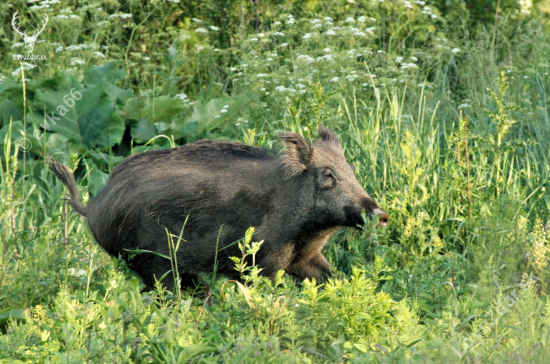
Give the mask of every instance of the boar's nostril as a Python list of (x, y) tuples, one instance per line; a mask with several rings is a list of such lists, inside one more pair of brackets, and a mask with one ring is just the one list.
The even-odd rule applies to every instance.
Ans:
[(380, 215), (379, 216), (379, 222), (377, 226), (378, 227), (386, 227), (389, 222), (389, 215), (385, 213), (384, 213)]

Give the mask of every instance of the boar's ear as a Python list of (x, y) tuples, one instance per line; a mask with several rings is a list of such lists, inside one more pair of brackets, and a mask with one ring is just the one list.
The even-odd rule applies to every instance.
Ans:
[(341, 146), (340, 140), (339, 139), (336, 133), (330, 129), (324, 126), (320, 126), (318, 132), (320, 138), (324, 141), (333, 143), (339, 146)]
[(302, 136), (296, 133), (287, 132), (280, 135), (280, 138), (285, 142), (286, 150), (284, 160), (285, 180), (299, 174), (305, 170), (311, 161), (312, 155), (312, 147)]

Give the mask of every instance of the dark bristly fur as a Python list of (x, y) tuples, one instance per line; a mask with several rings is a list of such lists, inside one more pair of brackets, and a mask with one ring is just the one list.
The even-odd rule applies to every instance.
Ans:
[[(383, 225), (387, 224), (387, 216), (367, 194), (359, 184), (345, 158), (341, 144), (336, 134), (322, 126), (319, 131), (320, 140), (310, 143), (299, 134), (287, 133), (280, 135), (287, 149), (284, 154), (275, 154), (263, 149), (241, 143), (205, 140), (173, 149), (145, 152), (127, 158), (114, 169), (105, 188), (85, 207), (81, 205), (74, 177), (67, 167), (50, 159), (48, 161), (54, 173), (69, 189), (70, 203), (77, 212), (87, 217), (91, 231), (97, 242), (110, 254), (128, 259), (128, 250), (143, 249), (169, 254), (165, 229), (178, 236), (186, 219), (182, 242), (177, 253), (177, 260), (183, 287), (192, 285), (197, 272), (211, 272), (216, 258), (216, 245), (219, 234), (218, 271), (233, 277), (237, 275), (229, 256), (241, 256), (236, 245), (223, 249), (244, 236), (245, 231), (252, 226), (256, 228), (255, 241), (265, 240), (255, 259), (265, 276), (273, 277), (280, 268), (301, 279), (311, 278), (323, 283), (331, 274), (331, 267), (321, 252), (332, 234), (343, 226), (355, 227), (362, 223), (361, 211), (365, 210), (368, 216), (379, 215)], [(141, 253), (128, 262), (149, 287), (171, 268), (168, 260), (153, 254)], [(171, 288), (171, 281), (164, 283)]]

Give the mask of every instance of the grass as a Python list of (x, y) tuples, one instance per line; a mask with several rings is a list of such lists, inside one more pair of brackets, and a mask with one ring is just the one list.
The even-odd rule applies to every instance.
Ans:
[[(548, 73), (549, 37), (546, 22), (536, 17), (501, 12), (494, 28), (472, 32), (466, 25), (454, 23), (432, 5), (429, 11), (414, 1), (410, 10), (400, 1), (321, 4), (314, 1), (299, 11), (290, 4), (263, 4), (260, 8), (234, 7), (223, 21), (204, 9), (199, 23), (180, 12), (187, 4), (128, 1), (124, 3), (90, 1), (82, 5), (51, 4), (49, 8), (20, 11), (24, 27), (48, 9), (51, 21), (34, 54), (48, 54), (49, 60), (24, 69), (10, 57), (20, 48), (3, 47), (0, 65), (0, 145), (3, 149), (0, 172), (1, 269), (0, 274), (0, 363), (202, 362), (400, 363), (545, 362), (550, 350), (548, 283), (550, 188), (550, 125), (547, 101), (550, 84)], [(277, 149), (277, 131), (291, 130), (312, 138), (321, 123), (338, 131), (359, 181), (390, 216), (389, 229), (366, 232), (346, 230), (337, 234), (324, 253), (343, 278), (320, 287), (314, 282), (297, 282), (281, 272), (273, 282), (260, 277), (257, 267), (242, 265), (244, 257), (234, 259), (244, 281), (236, 283), (214, 274), (201, 277), (209, 286), (209, 299), (189, 292), (144, 291), (139, 279), (122, 262), (108, 256), (94, 242), (83, 218), (67, 209), (64, 188), (44, 166), (44, 155), (53, 155), (74, 168), (85, 202), (101, 188), (110, 170), (127, 155), (207, 138), (235, 140)], [(84, 95), (67, 117), (37, 138), (32, 134), (74, 86)], [(71, 124), (82, 128), (95, 122), (105, 135), (71, 134)], [(250, 236), (241, 243), (243, 256), (259, 248)], [(93, 108), (106, 110), (104, 119), (85, 114), (91, 99)], [(20, 40), (6, 25), (7, 42), (12, 45)], [(23, 153), (20, 142), (25, 135), (33, 146)], [(31, 4), (15, 0), (14, 5), (26, 10)], [(1, 4), (2, 13), (12, 14), (9, 4)], [(256, 9), (262, 14), (255, 30)], [(177, 248), (179, 240), (174, 236), (170, 247)], [(224, 34), (215, 27), (232, 30)]]

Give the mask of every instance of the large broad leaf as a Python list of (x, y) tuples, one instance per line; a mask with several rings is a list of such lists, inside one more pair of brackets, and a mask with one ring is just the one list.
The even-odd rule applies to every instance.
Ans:
[(133, 96), (133, 92), (128, 89), (121, 89), (114, 84), (115, 81), (122, 79), (126, 76), (126, 71), (122, 68), (117, 68), (113, 62), (100, 67), (95, 67), (86, 71), (83, 83), (86, 88), (102, 87), (109, 96), (114, 104), (124, 104), (129, 98)]
[(201, 134), (208, 131), (208, 132), (229, 121), (233, 121), (235, 116), (245, 107), (250, 103), (254, 101), (254, 97), (246, 95), (235, 97), (227, 97), (210, 100), (207, 104), (196, 104), (191, 115), (185, 120), (184, 128), (197, 129), (197, 134)]
[(22, 89), (22, 84), (18, 83), (12, 79), (8, 78), (7, 78), (1, 83), (0, 84), (0, 94), (1, 94), (5, 91), (16, 89)]
[(156, 136), (155, 129), (153, 125), (146, 120), (142, 119), (132, 126), (131, 131), (131, 135), (134, 140), (139, 143), (143, 143), (147, 142)]
[(113, 83), (117, 80), (123, 79), (126, 75), (125, 70), (121, 68), (117, 68), (115, 64), (112, 62), (100, 67), (96, 67), (92, 68), (86, 72), (83, 82), (86, 86), (90, 87), (97, 86), (105, 82), (109, 83)]
[(142, 110), (141, 118), (148, 120), (153, 124), (156, 122), (161, 121), (165, 122), (178, 115), (183, 108), (182, 100), (166, 96), (161, 96), (146, 100), (145, 106)]
[(71, 98), (70, 89), (38, 88), (35, 96), (36, 106), (43, 108), (50, 117), (55, 117), (54, 121), (46, 117), (42, 118), (36, 114), (32, 115), (33, 122), (37, 125), (42, 125), (46, 130), (50, 129), (62, 134), (74, 142), (86, 148), (97, 147), (109, 147), (121, 142), (125, 127), (124, 122), (116, 112), (111, 98), (105, 90), (106, 83), (100, 83), (85, 89), (80, 84), (76, 88), (82, 93), (81, 100), (75, 100), (75, 104), (66, 101)]
[(87, 158), (85, 160), (86, 167), (87, 165), (89, 184), (89, 191), (92, 196), (97, 196), (102, 189), (105, 185), (108, 179), (108, 174), (102, 172), (91, 159)]

